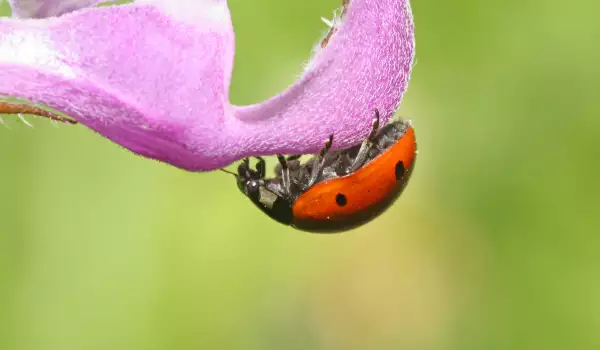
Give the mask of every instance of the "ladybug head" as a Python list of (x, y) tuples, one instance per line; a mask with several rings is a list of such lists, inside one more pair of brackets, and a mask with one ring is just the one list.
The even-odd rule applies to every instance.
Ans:
[(252, 169), (250, 165), (249, 159), (246, 158), (238, 167), (237, 182), (238, 188), (247, 196), (254, 200), (258, 200), (259, 196), (259, 190), (260, 186), (264, 185), (264, 179), (266, 170), (264, 162), (261, 160), (256, 164), (255, 169)]
[(263, 181), (259, 180), (251, 180), (238, 177), (237, 182), (238, 187), (242, 193), (254, 200), (258, 200), (260, 196), (260, 188), (263, 184)]
[(277, 221), (287, 225), (291, 224), (293, 218), (290, 199), (281, 195), (281, 185), (279, 179), (265, 179), (266, 171), (266, 166), (265, 161), (261, 158), (257, 157), (258, 161), (255, 166), (255, 170), (251, 168), (249, 160), (245, 158), (238, 168), (238, 173), (236, 176), (238, 188), (244, 194), (258, 207), (265, 213)]

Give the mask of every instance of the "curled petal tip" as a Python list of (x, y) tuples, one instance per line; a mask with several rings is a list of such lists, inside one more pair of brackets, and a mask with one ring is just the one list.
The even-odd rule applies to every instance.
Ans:
[(327, 135), (335, 133), (337, 142), (334, 148), (342, 148), (359, 143), (369, 132), (374, 108), (382, 111), (382, 121), (387, 123), (396, 110), (407, 87), (414, 56), (414, 27), (409, 0), (354, 0), (346, 3), (341, 12), (343, 16), (336, 27), (332, 27), (322, 44), (324, 48), (316, 55), (302, 78), (282, 93), (264, 102), (251, 106), (236, 106), (236, 116), (242, 130), (245, 123), (255, 129), (253, 133), (240, 133), (248, 147), (247, 151), (253, 154), (288, 153), (313, 153), (318, 151)]

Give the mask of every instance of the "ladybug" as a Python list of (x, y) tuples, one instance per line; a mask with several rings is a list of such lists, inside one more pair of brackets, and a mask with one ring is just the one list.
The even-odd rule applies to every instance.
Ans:
[(353, 229), (370, 221), (386, 210), (399, 196), (409, 180), (416, 158), (416, 141), (413, 128), (408, 121), (395, 121), (379, 129), (379, 113), (376, 109), (370, 134), (361, 144), (348, 148), (329, 152), (333, 142), (332, 134), (320, 153), (303, 164), (300, 160), (301, 155), (284, 156), (277, 155), (279, 162), (275, 169), (276, 177), (266, 179), (266, 161), (261, 157), (255, 157), (257, 162), (252, 169), (249, 158), (245, 158), (239, 166), (236, 175), (238, 188), (262, 211), (278, 222), (305, 231), (316, 233), (334, 233)]

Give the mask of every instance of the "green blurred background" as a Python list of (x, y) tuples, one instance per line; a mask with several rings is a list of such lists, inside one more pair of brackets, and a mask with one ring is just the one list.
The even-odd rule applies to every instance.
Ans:
[[(239, 193), (231, 178), (221, 173), (188, 173), (129, 153), (83, 127), (59, 126), (37, 119), (33, 130), (11, 117), (3, 118), (10, 127), (0, 129), (0, 349), (88, 350), (97, 349), (299, 349), (381, 350), (402, 349), (600, 349), (600, 256), (599, 171), (600, 91), (598, 1), (519, 0), (491, 1), (466, 0), (414, 2), (417, 41), (417, 63), (399, 114), (413, 119), (419, 142), (419, 158), (410, 185), (395, 206), (373, 223), (345, 235), (311, 235), (283, 227), (261, 214)], [(234, 104), (255, 103), (285, 88), (300, 72), (314, 43), (326, 29), (318, 17), (329, 17), (340, 0), (229, 0), (237, 37), (236, 61), (231, 93)], [(9, 15), (9, 7), (3, 3), (0, 14)]]

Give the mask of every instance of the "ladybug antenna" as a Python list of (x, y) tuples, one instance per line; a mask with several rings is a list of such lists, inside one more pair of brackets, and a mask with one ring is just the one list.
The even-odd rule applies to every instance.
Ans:
[(230, 174), (236, 177), (237, 179), (238, 175), (237, 174), (228, 170), (222, 168), (220, 169), (219, 170), (228, 174)]

